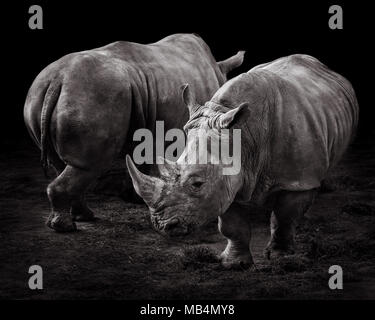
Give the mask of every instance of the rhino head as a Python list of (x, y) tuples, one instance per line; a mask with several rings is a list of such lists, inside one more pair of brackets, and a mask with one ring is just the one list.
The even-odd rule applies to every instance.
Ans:
[[(213, 144), (215, 139), (222, 138), (222, 129), (231, 129), (235, 124), (239, 124), (248, 105), (244, 103), (233, 109), (229, 109), (209, 102), (202, 106), (196, 104), (194, 96), (186, 84), (183, 88), (183, 99), (190, 111), (190, 119), (184, 127), (185, 131), (188, 132), (186, 146), (176, 163), (164, 159), (164, 164), (158, 164), (160, 177), (147, 176), (138, 170), (129, 156), (127, 156), (127, 166), (136, 192), (142, 197), (149, 208), (153, 226), (158, 232), (168, 236), (182, 236), (187, 235), (226, 211), (234, 199), (243, 182), (243, 171), (240, 167), (235, 174), (223, 174), (224, 167), (228, 167), (228, 159), (218, 157), (211, 152), (203, 152), (202, 148), (197, 147), (202, 130), (208, 133), (208, 144)], [(230, 132), (225, 138), (227, 142), (232, 144), (232, 130), (226, 130)], [(194, 163), (188, 160), (193, 152), (197, 153)], [(201, 158), (203, 153), (208, 159), (207, 163), (202, 164)], [(238, 157), (240, 162), (241, 167), (241, 153), (236, 155), (233, 151), (233, 158)]]

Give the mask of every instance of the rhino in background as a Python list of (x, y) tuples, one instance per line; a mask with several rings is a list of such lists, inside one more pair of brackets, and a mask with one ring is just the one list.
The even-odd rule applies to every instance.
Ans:
[(227, 73), (242, 64), (244, 53), (240, 51), (237, 55), (217, 63), (206, 43), (198, 36), (191, 34), (175, 34), (148, 45), (119, 41), (100, 48), (69, 54), (47, 66), (35, 79), (28, 93), (24, 108), (24, 120), (30, 135), (41, 150), (43, 166), (53, 165), (57, 173), (57, 178), (48, 185), (47, 192), (53, 210), (46, 224), (57, 231), (63, 232), (77, 230), (74, 221), (87, 221), (93, 219), (94, 214), (87, 206), (84, 199), (84, 193), (88, 186), (109, 166), (125, 145), (131, 145), (134, 131), (139, 128), (154, 130), (156, 120), (164, 120), (165, 131), (171, 128), (182, 128), (188, 119), (188, 113), (177, 89), (185, 82), (191, 83), (197, 96), (197, 100), (202, 103), (210, 98), (227, 79)]
[[(241, 129), (241, 169), (238, 175), (222, 175), (223, 163), (200, 165), (187, 164), (186, 157), (200, 139), (194, 134), (189, 134), (185, 150), (175, 164), (168, 162), (160, 167), (161, 177), (157, 178), (143, 174), (135, 167), (130, 157), (127, 157), (127, 164), (135, 189), (145, 200), (149, 207), (154, 227), (163, 234), (171, 236), (187, 234), (217, 216), (219, 230), (228, 240), (227, 246), (220, 256), (225, 267), (251, 266), (253, 261), (249, 247), (251, 234), (250, 225), (251, 212), (239, 210), (239, 205), (247, 203), (265, 207), (271, 214), (271, 237), (265, 253), (269, 256), (276, 256), (293, 250), (294, 237), (297, 218), (304, 214), (312, 204), (316, 190), (329, 171), (341, 157), (353, 137), (358, 121), (358, 104), (351, 84), (343, 77), (332, 71), (316, 59), (307, 55), (292, 55), (256, 67), (228, 81), (217, 91), (209, 102), (202, 106), (196, 103), (192, 92), (186, 87), (182, 95), (190, 111), (190, 118), (185, 126), (186, 130), (202, 128), (210, 132), (221, 132), (223, 128)], [(157, 196), (150, 197), (151, 187), (152, 194)]]

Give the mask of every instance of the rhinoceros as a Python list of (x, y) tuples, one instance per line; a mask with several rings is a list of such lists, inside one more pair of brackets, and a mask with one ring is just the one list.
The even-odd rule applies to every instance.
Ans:
[[(176, 162), (166, 161), (164, 165), (160, 165), (160, 177), (155, 177), (140, 173), (128, 155), (127, 164), (135, 189), (149, 207), (152, 222), (155, 229), (167, 236), (184, 236), (217, 216), (219, 230), (228, 240), (226, 248), (220, 256), (223, 265), (229, 268), (241, 266), (246, 267), (254, 265), (249, 247), (251, 232), (250, 228), (251, 208), (262, 207), (271, 214), (270, 222), (271, 236), (265, 252), (269, 259), (293, 251), (295, 228), (298, 220), (311, 206), (316, 192), (329, 171), (340, 159), (355, 133), (359, 110), (354, 90), (348, 80), (331, 70), (314, 57), (298, 54), (285, 57), (257, 66), (225, 83), (204, 106), (196, 103), (193, 92), (186, 85), (183, 94), (183, 98), (190, 111), (190, 118), (184, 127), (189, 133), (184, 151)], [(199, 140), (198, 134), (193, 134), (197, 128), (205, 130), (210, 138), (228, 129), (231, 133), (236, 129), (241, 129), (241, 167), (238, 173), (233, 175), (223, 174), (223, 159), (215, 163), (211, 160), (206, 164), (192, 164), (185, 160), (192, 150), (202, 150), (195, 147)], [(233, 144), (233, 137), (227, 141)]]
[(41, 150), (42, 164), (46, 168), (50, 163), (57, 173), (57, 178), (48, 185), (47, 192), (52, 210), (47, 222), (48, 226), (60, 232), (77, 230), (75, 221), (88, 221), (94, 219), (94, 214), (87, 206), (84, 199), (84, 193), (88, 186), (108, 167), (124, 145), (131, 144), (134, 131), (139, 128), (154, 130), (156, 120), (164, 121), (165, 129), (181, 128), (188, 119), (188, 112), (177, 90), (185, 82), (191, 83), (197, 95), (197, 100), (203, 102), (211, 98), (216, 91), (227, 79), (227, 73), (242, 64), (244, 52), (240, 51), (236, 55), (217, 63), (207, 45), (199, 36), (191, 34), (175, 34), (154, 43), (146, 45), (129, 42), (119, 41), (96, 49), (69, 54), (47, 66), (35, 79), (28, 93), (24, 108), (24, 119), (29, 133)]

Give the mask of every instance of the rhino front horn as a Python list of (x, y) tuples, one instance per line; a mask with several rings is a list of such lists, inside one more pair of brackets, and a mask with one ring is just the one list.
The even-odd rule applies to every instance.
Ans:
[(141, 172), (137, 169), (130, 156), (128, 154), (126, 157), (126, 162), (129, 173), (133, 183), (134, 188), (138, 195), (143, 198), (146, 204), (150, 207), (154, 207), (155, 204), (160, 197), (164, 185), (164, 181), (158, 178), (146, 175)]

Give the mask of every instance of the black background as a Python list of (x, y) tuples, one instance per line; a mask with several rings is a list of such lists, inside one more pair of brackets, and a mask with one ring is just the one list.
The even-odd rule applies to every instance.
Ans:
[[(13, 143), (28, 138), (23, 122), (22, 110), (27, 91), (37, 74), (50, 63), (68, 53), (95, 48), (119, 40), (147, 43), (154, 42), (172, 33), (197, 33), (207, 42), (217, 60), (225, 59), (240, 50), (246, 50), (245, 62), (242, 67), (234, 71), (233, 75), (246, 71), (255, 65), (286, 55), (297, 53), (310, 54), (350, 80), (357, 94), (361, 110), (359, 136), (367, 136), (373, 129), (374, 116), (372, 68), (373, 51), (370, 47), (373, 41), (372, 10), (357, 1), (352, 2), (296, 3), (291, 2), (241, 1), (212, 2), (204, 1), (176, 1), (172, 2), (116, 1), (87, 2), (83, 1), (22, 1), (14, 5), (7, 4), (2, 10), (2, 26), (3, 60), (3, 79), (7, 82), (3, 86), (1, 120), (1, 140)], [(344, 16), (344, 30), (331, 30), (328, 26), (328, 7), (333, 4), (342, 5)], [(29, 8), (33, 4), (42, 5), (44, 21), (44, 30), (32, 30), (28, 28)]]

